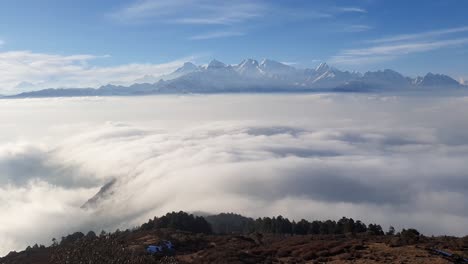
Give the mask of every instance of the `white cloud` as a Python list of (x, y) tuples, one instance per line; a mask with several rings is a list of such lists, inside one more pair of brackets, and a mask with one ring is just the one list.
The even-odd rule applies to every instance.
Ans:
[(98, 87), (109, 83), (124, 84), (129, 84), (145, 75), (159, 76), (171, 72), (188, 60), (194, 59), (189, 57), (162, 64), (138, 63), (134, 63), (115, 66), (96, 66), (92, 64), (92, 60), (103, 59), (109, 56), (98, 56), (86, 54), (72, 55), (61, 55), (40, 53), (36, 53), (29, 51), (10, 51), (0, 53), (0, 86), (1, 88), (0, 93), (15, 93), (27, 90), (45, 88), (62, 88), (71, 87), (75, 88), (88, 87)]
[(439, 49), (463, 46), (468, 45), (468, 38), (460, 36), (459, 37), (443, 38), (447, 35), (458, 33), (468, 32), (468, 27), (464, 26), (465, 27), (460, 27), (422, 32), (418, 33), (397, 35), (366, 41), (365, 48), (343, 50), (336, 55), (330, 58), (330, 63), (354, 65), (375, 63), (399, 58), (399, 57), (414, 53), (426, 52)]
[(346, 26), (344, 29), (345, 32), (362, 32), (367, 31), (372, 29), (372, 27), (367, 25), (348, 25), (350, 26)]
[(389, 45), (375, 46), (367, 48), (359, 49), (350, 49), (343, 52), (343, 55), (356, 56), (381, 55), (397, 55), (413, 53), (418, 52), (422, 52), (447, 47), (460, 45), (464, 45), (468, 43), (468, 38), (460, 38), (462, 39), (444, 40), (429, 42), (408, 43)]
[(192, 3), (193, 1), (178, 0), (170, 1), (160, 1), (145, 0), (137, 2), (133, 4), (125, 7), (109, 15), (113, 19), (124, 22), (125, 21), (129, 22), (130, 21), (139, 20), (154, 16), (163, 16), (171, 14), (176, 10), (184, 7), (184, 5)]
[(243, 22), (250, 19), (261, 16), (265, 10), (266, 6), (262, 1), (254, 1), (238, 0), (224, 2), (209, 0), (144, 0), (134, 3), (110, 14), (110, 17), (115, 20), (128, 23), (137, 23), (157, 20), (166, 23), (193, 24), (215, 24), (228, 25)]
[(232, 31), (219, 31), (217, 32), (211, 32), (204, 34), (196, 35), (189, 38), (192, 40), (202, 40), (220, 38), (231, 37), (238, 36), (242, 36), (246, 34), (242, 32)]
[[(133, 227), (153, 216), (176, 210), (217, 212), (229, 210), (252, 216), (281, 215), (293, 218), (324, 219), (345, 216), (402, 228), (414, 227), (427, 234), (465, 235), (468, 218), (466, 201), (468, 144), (466, 116), (468, 98), (407, 98), (370, 95), (355, 96), (327, 95), (216, 95), (212, 96), (161, 96), (132, 98), (4, 100), (0, 107), (0, 125), (5, 134), (12, 134), (0, 142), (0, 168), (1, 172), (0, 202), (0, 253), (38, 242), (46, 243), (69, 232)], [(99, 187), (115, 179), (111, 191), (95, 206), (83, 211), (79, 207), (98, 191)], [(29, 131), (33, 135), (20, 135), (24, 143), (14, 143), (18, 131)], [(9, 120), (15, 120), (13, 128), (5, 125)], [(60, 130), (52, 125), (62, 123)], [(44, 139), (40, 133), (53, 136)], [(103, 125), (103, 120), (115, 121)]]
[(129, 5), (114, 11), (107, 16), (111, 19), (122, 23), (133, 24), (150, 23), (162, 25), (172, 24), (176, 25), (193, 27), (198, 25), (198, 28), (211, 27), (211, 33), (198, 33), (188, 39), (199, 40), (237, 36), (244, 35), (246, 30), (239, 31), (232, 29), (234, 25), (244, 24), (249, 21), (259, 18), (265, 15), (267, 10), (270, 9), (270, 5), (263, 1), (236, 0), (232, 1), (196, 0), (145, 0), (141, 1), (136, 1)]
[(460, 77), (459, 78), (459, 83), (466, 85), (468, 85), (468, 81), (466, 81), (468, 78)]
[[(299, 64), (298, 62), (290, 61), (283, 61), (280, 63), (290, 66), (294, 66)], [(313, 63), (315, 60), (312, 60)]]
[[(365, 9), (357, 7), (335, 7), (329, 6), (323, 7), (297, 8), (261, 0), (242, 0), (226, 1), (204, 0), (142, 0), (140, 1), (135, 1), (128, 5), (121, 7), (106, 15), (111, 20), (127, 24), (135, 24), (150, 23), (156, 25), (176, 24), (180, 26), (189, 26), (193, 29), (204, 28), (210, 27), (224, 30), (216, 30), (212, 33), (205, 34), (200, 33), (188, 38), (198, 40), (215, 38), (228, 37), (235, 35), (244, 35), (248, 30), (257, 26), (274, 25), (280, 21), (314, 19), (331, 19), (345, 13), (368, 13)], [(359, 29), (356, 27), (347, 30), (354, 32), (367, 30), (362, 25)]]
[(372, 46), (358, 49), (349, 49), (341, 51), (338, 55), (333, 56), (330, 60), (331, 63), (340, 64), (351, 64), (374, 63), (397, 58), (401, 56), (413, 53), (418, 53), (445, 48), (468, 45), (468, 38), (458, 38), (460, 39), (441, 40), (418, 42), (395, 43), (391, 43), (383, 45)]
[(393, 42), (401, 41), (414, 40), (418, 40), (430, 38), (443, 36), (444, 35), (458, 33), (467, 32), (468, 30), (468, 26), (463, 26), (465, 27), (459, 27), (446, 29), (429, 31), (420, 33), (398, 35), (384, 38), (377, 39), (369, 41), (370, 42), (376, 43)]
[(366, 13), (368, 12), (364, 9), (359, 7), (342, 7), (338, 9), (340, 12), (344, 12), (359, 13)]

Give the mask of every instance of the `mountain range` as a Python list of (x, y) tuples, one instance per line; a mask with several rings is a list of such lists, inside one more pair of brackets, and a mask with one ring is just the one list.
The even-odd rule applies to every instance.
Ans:
[(224, 93), (247, 92), (320, 92), (324, 91), (339, 92), (357, 92), (407, 90), (425, 90), (459, 88), (467, 87), (449, 76), (441, 74), (428, 73), (424, 76), (413, 78), (407, 77), (393, 70), (387, 69), (379, 71), (371, 71), (364, 73), (343, 71), (322, 63), (314, 69), (299, 69), (289, 65), (269, 59), (265, 59), (260, 62), (253, 59), (246, 59), (236, 65), (230, 65), (213, 59), (208, 65), (200, 66), (187, 62), (181, 67), (169, 74), (158, 77), (147, 75), (135, 80), (135, 83), (129, 86), (113, 85), (109, 84), (98, 88), (83, 88), (47, 89), (23, 93), (7, 97), (23, 98), (29, 97), (95, 96), (136, 95), (178, 93)]

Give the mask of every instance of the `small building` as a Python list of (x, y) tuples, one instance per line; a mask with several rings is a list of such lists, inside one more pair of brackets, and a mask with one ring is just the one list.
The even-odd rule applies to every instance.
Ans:
[(146, 250), (148, 253), (152, 254), (161, 253), (163, 251), (162, 246), (154, 245), (149, 245)]
[(164, 240), (158, 244), (154, 245), (148, 245), (146, 249), (147, 253), (152, 254), (156, 254), (160, 253), (164, 254), (168, 253), (169, 254), (173, 254), (174, 252), (174, 247), (171, 241)]

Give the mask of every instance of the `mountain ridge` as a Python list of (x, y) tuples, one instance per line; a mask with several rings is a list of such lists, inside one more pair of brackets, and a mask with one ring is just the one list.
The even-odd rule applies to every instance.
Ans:
[(324, 62), (320, 64), (314, 69), (307, 68), (302, 69), (269, 59), (264, 59), (260, 62), (252, 58), (242, 60), (239, 64), (226, 64), (215, 59), (205, 66), (197, 66), (191, 62), (187, 62), (173, 72), (158, 78), (151, 75), (142, 76), (129, 86), (115, 85), (110, 84), (95, 88), (53, 88), (21, 93), (5, 97), (7, 98), (44, 97), (89, 96), (115, 96), (178, 93), (218, 93), (241, 92), (314, 92), (329, 91), (334, 92), (347, 91), (360, 92), (394, 90), (418, 90), (433, 89), (462, 88), (467, 86), (447, 75), (428, 72), (425, 76), (412, 78), (390, 69), (375, 71), (369, 71), (364, 73), (344, 71), (330, 66)]

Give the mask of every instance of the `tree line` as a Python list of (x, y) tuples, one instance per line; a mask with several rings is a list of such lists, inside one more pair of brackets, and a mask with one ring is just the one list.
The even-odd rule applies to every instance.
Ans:
[[(330, 220), (320, 221), (318, 220), (310, 221), (303, 219), (299, 221), (291, 221), (287, 218), (281, 216), (273, 217), (263, 217), (255, 219), (232, 213), (221, 213), (216, 215), (198, 216), (181, 211), (177, 212), (172, 212), (160, 217), (155, 217), (142, 225), (131, 230), (121, 231), (117, 229), (114, 233), (108, 233), (104, 230), (97, 236), (93, 231), (89, 231), (86, 235), (81, 232), (76, 232), (63, 237), (59, 241), (53, 237), (51, 247), (73, 243), (82, 239), (93, 239), (99, 237), (106, 237), (114, 235), (127, 234), (139, 230), (150, 230), (162, 228), (168, 228), (196, 233), (214, 234), (240, 234), (265, 233), (299, 235), (313, 234), (320, 235), (355, 233), (366, 233), (372, 235), (397, 235), (409, 241), (418, 240), (421, 234), (415, 229), (404, 229), (400, 232), (396, 233), (395, 229), (391, 226), (387, 232), (384, 232), (381, 226), (377, 224), (371, 224), (367, 225), (361, 221), (350, 218), (343, 217), (337, 221)], [(36, 244), (32, 247), (28, 246), (26, 251), (42, 249), (45, 246)]]
[[(203, 216), (197, 216), (180, 211), (181, 212), (172, 212), (160, 217), (154, 217), (140, 227), (143, 230), (149, 230), (159, 228), (170, 228), (198, 233), (206, 233), (229, 234), (233, 233), (244, 234), (255, 233), (296, 234), (300, 235), (311, 234), (334, 234), (357, 233), (367, 233), (373, 235), (384, 235), (385, 233), (379, 224), (371, 224), (367, 225), (361, 221), (350, 218), (343, 217), (337, 221), (331, 220), (320, 221), (318, 220), (310, 221), (303, 219), (297, 222), (281, 216), (273, 217), (264, 217), (255, 219), (232, 213), (223, 213), (215, 215)], [(385, 234), (391, 235), (395, 235), (395, 229), (392, 226)]]
[(149, 230), (157, 228), (170, 228), (197, 233), (212, 233), (212, 229), (210, 224), (201, 216), (196, 216), (181, 211), (179, 212), (174, 212), (168, 213), (161, 217), (155, 217), (142, 225), (141, 228), (143, 230)]
[(232, 233), (251, 233), (255, 232), (264, 233), (289, 234), (297, 234), (301, 235), (310, 234), (334, 234), (357, 233), (362, 233), (366, 232), (375, 235), (384, 235), (384, 232), (379, 224), (371, 224), (367, 225), (359, 220), (356, 221), (351, 218), (344, 217), (337, 221), (330, 220), (322, 221), (316, 220), (311, 222), (307, 220), (303, 219), (297, 222), (281, 216), (273, 217), (266, 217), (254, 219), (231, 213), (222, 213), (217, 215), (207, 216), (206, 219), (211, 225), (214, 232), (223, 234)]

